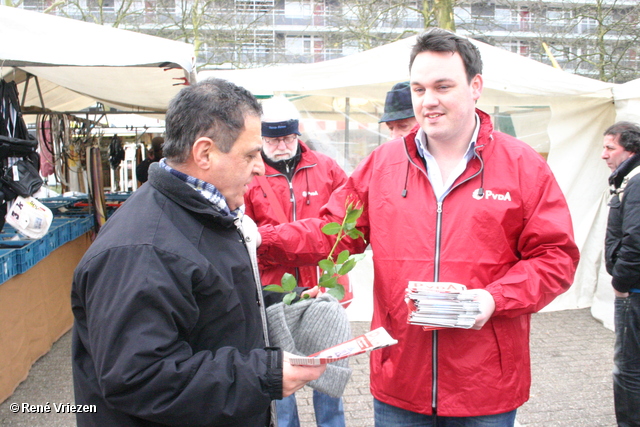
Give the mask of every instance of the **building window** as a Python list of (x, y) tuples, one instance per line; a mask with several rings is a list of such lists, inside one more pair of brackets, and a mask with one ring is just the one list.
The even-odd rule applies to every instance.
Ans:
[(496, 6), (494, 18), (495, 16), (495, 21), (500, 25), (508, 25), (512, 23), (512, 14), (511, 9), (502, 7), (497, 7)]
[(484, 3), (473, 3), (471, 6), (471, 15), (478, 17), (490, 18), (494, 18), (495, 14), (495, 5), (492, 5)]
[(51, 0), (24, 0), (23, 3), (23, 7), (24, 9), (33, 10), (37, 10), (39, 11), (44, 10), (51, 6), (54, 2)]
[(272, 11), (274, 7), (274, 0), (235, 0), (236, 11), (240, 12), (249, 13), (267, 13)]
[(552, 8), (546, 11), (546, 18), (549, 25), (558, 26), (562, 26), (566, 25), (570, 22), (571, 18), (571, 11), (567, 10), (564, 10), (556, 8)]
[(508, 42), (501, 44), (502, 48), (511, 52), (518, 54), (522, 56), (529, 57), (530, 55), (530, 46), (528, 42), (518, 41), (511, 41), (513, 42)]
[(114, 11), (114, 0), (87, 0), (87, 5), (90, 10)]
[(291, 58), (295, 62), (318, 62), (326, 59), (325, 43), (323, 37), (313, 36), (286, 36), (285, 41), (285, 51), (287, 56)]
[(285, 49), (287, 55), (309, 55), (311, 52), (311, 36), (287, 36), (285, 40)]
[(325, 12), (325, 9), (330, 8), (330, 5), (325, 5), (325, 0), (303, 0), (291, 1), (285, 1), (284, 8), (285, 16), (290, 17), (301, 17), (324, 16)]

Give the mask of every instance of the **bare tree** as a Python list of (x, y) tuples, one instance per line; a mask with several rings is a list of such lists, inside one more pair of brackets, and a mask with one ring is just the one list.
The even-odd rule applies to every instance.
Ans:
[(458, 26), (468, 32), (471, 36), (495, 44), (540, 61), (556, 65), (568, 71), (605, 81), (623, 82), (634, 78), (638, 74), (637, 47), (640, 37), (640, 28), (637, 24), (640, 13), (640, 4), (634, 1), (622, 0), (566, 0), (560, 3), (541, 0), (533, 1), (497, 0), (495, 4), (464, 2), (460, 8), (464, 13), (464, 22)]
[[(334, 24), (339, 32), (343, 35), (343, 43), (360, 51), (370, 49), (402, 38), (412, 34), (420, 29), (416, 14), (407, 7), (407, 2), (391, 0), (387, 1), (369, 0), (351, 0), (342, 3), (342, 13), (334, 20)], [(407, 29), (413, 27), (414, 29)]]
[(558, 50), (567, 60), (569, 66), (573, 66), (578, 74), (584, 71), (602, 81), (623, 82), (634, 78), (638, 72), (638, 65), (635, 59), (637, 54), (636, 48), (640, 39), (640, 28), (637, 23), (640, 15), (640, 6), (637, 2), (596, 0), (588, 5), (578, 5), (572, 10), (574, 25), (579, 29), (575, 32), (580, 35), (570, 42), (563, 42)]
[(454, 18), (454, 7), (456, 3), (456, 0), (431, 0), (427, 1), (417, 2), (415, 9), (411, 6), (407, 6), (411, 9), (413, 9), (422, 16), (425, 29), (431, 27), (439, 27), (454, 32), (456, 30)]
[[(45, 13), (54, 13), (58, 15), (74, 19), (95, 23), (99, 25), (109, 25), (115, 28), (122, 26), (137, 28), (137, 20), (141, 16), (143, 11), (138, 7), (139, 3), (134, 0), (118, 0), (117, 2), (113, 0), (58, 0), (47, 6), (43, 11)], [(22, 0), (26, 2), (35, 0)]]
[(342, 18), (336, 21), (336, 26), (344, 37), (345, 42), (364, 50), (397, 40), (422, 31), (427, 28), (436, 26), (455, 32), (454, 9), (457, 0), (388, 0), (384, 1), (372, 0), (349, 0), (342, 3)]

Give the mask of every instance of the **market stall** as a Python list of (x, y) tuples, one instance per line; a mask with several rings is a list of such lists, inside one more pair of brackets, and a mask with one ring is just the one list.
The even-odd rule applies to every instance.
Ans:
[[(103, 132), (92, 132), (103, 125), (102, 118), (117, 108), (119, 113), (163, 114), (171, 98), (194, 78), (194, 55), (192, 45), (108, 27), (0, 5), (0, 36), (5, 42), (0, 45), (0, 77), (7, 87), (14, 85), (19, 95), (9, 110), (0, 107), (5, 122), (18, 123), (20, 118), (27, 123), (39, 122), (37, 130), (42, 175), (55, 174), (57, 183), (67, 191), (83, 191), (87, 197), (73, 207), (75, 212), (57, 210), (47, 234), (37, 239), (27, 239), (5, 224), (0, 235), (0, 374), (0, 402), (6, 399), (27, 375), (31, 366), (73, 323), (69, 297), (73, 270), (90, 243), (93, 230), (106, 219), (108, 207), (105, 201), (101, 167), (105, 150)], [(32, 147), (32, 136), (13, 134), (13, 126), (3, 136), (18, 146)], [(0, 176), (6, 175), (16, 158), (14, 151), (0, 155)], [(99, 109), (93, 112), (85, 109), (97, 105)], [(51, 166), (51, 170), (44, 174), (43, 167)]]

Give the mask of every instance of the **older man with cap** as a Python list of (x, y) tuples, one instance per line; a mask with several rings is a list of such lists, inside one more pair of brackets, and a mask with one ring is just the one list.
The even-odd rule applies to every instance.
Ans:
[(390, 131), (391, 139), (399, 138), (407, 135), (417, 124), (414, 114), (411, 97), (409, 82), (405, 81), (394, 85), (391, 91), (387, 92), (384, 109), (384, 113), (379, 122), (386, 124)]
[[(274, 97), (263, 102), (262, 129), (263, 145), (261, 154), (265, 164), (265, 174), (254, 179), (245, 195), (245, 211), (259, 226), (286, 223), (305, 218), (315, 218), (319, 216), (320, 209), (328, 200), (331, 194), (346, 181), (347, 177), (342, 168), (332, 158), (312, 150), (298, 138), (300, 113), (292, 102), (283, 97)], [(261, 281), (263, 285), (279, 284), (284, 273), (289, 273), (296, 277), (298, 286), (304, 288), (314, 288), (318, 282), (317, 266), (288, 267), (281, 264), (260, 264)], [(341, 397), (333, 397), (316, 389), (312, 392), (317, 425), (321, 427), (345, 427), (343, 404)], [(280, 427), (296, 427), (300, 426), (295, 396), (294, 395), (277, 402), (278, 423)], [(345, 288), (345, 298), (341, 301), (346, 307), (352, 298), (348, 282), (342, 283)]]

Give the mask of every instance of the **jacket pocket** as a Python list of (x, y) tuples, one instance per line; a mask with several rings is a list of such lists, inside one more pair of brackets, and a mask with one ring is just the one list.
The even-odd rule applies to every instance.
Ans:
[[(497, 317), (492, 320), (492, 324), (495, 337), (498, 346), (502, 375), (506, 379), (511, 378), (517, 374), (518, 366), (526, 370), (529, 364), (529, 358), (528, 343), (525, 341), (528, 336), (528, 328), (522, 324), (528, 316), (520, 316), (516, 318)], [(523, 363), (527, 365), (523, 367)]]

